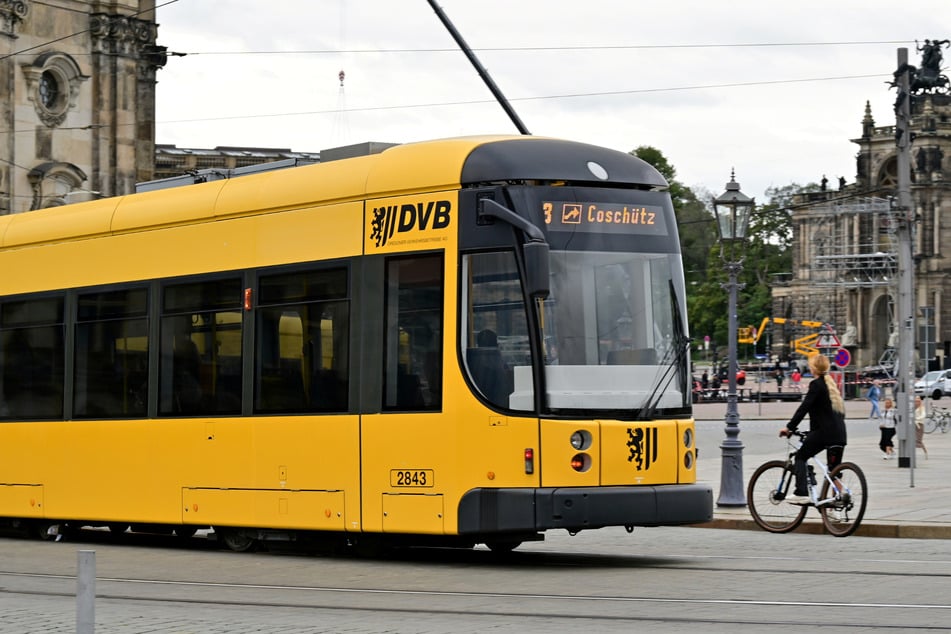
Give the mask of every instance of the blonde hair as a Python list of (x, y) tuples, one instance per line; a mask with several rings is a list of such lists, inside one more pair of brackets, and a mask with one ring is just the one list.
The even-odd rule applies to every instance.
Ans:
[(813, 375), (817, 378), (823, 378), (827, 386), (830, 399), (833, 410), (841, 414), (845, 414), (845, 406), (837, 384), (833, 378), (828, 374), (830, 368), (830, 364), (828, 358), (818, 353), (814, 353), (808, 357), (808, 365)]

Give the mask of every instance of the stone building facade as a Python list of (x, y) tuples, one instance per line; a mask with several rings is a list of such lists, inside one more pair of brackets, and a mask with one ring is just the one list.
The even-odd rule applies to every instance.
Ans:
[(82, 0), (0, 0), (0, 214), (16, 213), (101, 196), (121, 195), (135, 191), (135, 183), (153, 178), (154, 155), (156, 71), (166, 63), (165, 47), (156, 46), (155, 0), (86, 1)]
[(212, 149), (188, 148), (181, 148), (171, 144), (157, 144), (155, 148), (155, 160), (154, 179), (173, 178), (210, 169), (233, 170), (270, 163), (291, 160), (299, 162), (319, 162), (320, 152), (296, 152), (289, 149), (271, 148), (219, 146)]
[[(772, 288), (774, 315), (832, 323), (841, 342), (852, 354), (852, 369), (890, 364), (897, 341), (898, 256), (896, 199), (898, 161), (895, 125), (877, 126), (867, 103), (861, 126), (861, 136), (851, 140), (858, 145), (855, 182), (847, 185), (842, 178), (837, 189), (803, 194), (792, 208), (793, 230), (793, 278)], [(951, 95), (938, 91), (916, 95), (912, 100), (911, 133), (911, 187), (915, 221), (912, 229), (915, 270), (915, 303), (921, 327), (929, 312), (934, 326), (935, 355), (928, 365), (919, 356), (917, 369), (951, 367), (951, 164)]]

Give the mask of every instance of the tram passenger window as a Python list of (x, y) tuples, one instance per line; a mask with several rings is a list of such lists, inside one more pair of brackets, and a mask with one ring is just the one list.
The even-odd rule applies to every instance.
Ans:
[(255, 361), (255, 411), (260, 413), (297, 412), (346, 412), (348, 407), (349, 320), (348, 273), (346, 269), (304, 271), (262, 276), (259, 283)]
[(143, 417), (147, 414), (148, 392), (148, 290), (144, 288), (84, 294), (78, 295), (74, 372), (74, 415), (81, 418), (104, 417)]
[(531, 359), (526, 312), (514, 251), (465, 255), (463, 259), (466, 304), (463, 311), (463, 355), (469, 376), (477, 389), (488, 401), (499, 407), (507, 409), (534, 409)]
[(61, 419), (63, 415), (64, 351), (63, 299), (59, 297), (28, 300), (7, 301), (0, 304), (0, 419)]
[(162, 292), (162, 314), (160, 328), (159, 395), (159, 412), (163, 415), (236, 414), (241, 412), (242, 378), (242, 279), (228, 278), (165, 286)]
[(441, 409), (443, 300), (444, 296), (443, 259), (441, 255), (422, 256), (390, 259), (387, 263), (386, 272), (384, 379), (384, 409), (390, 411), (416, 411), (437, 410)]

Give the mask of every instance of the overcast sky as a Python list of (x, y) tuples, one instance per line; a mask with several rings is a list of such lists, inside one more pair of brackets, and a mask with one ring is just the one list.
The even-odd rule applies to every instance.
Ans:
[[(441, 0), (439, 4), (483, 63), (531, 133), (594, 143), (627, 152), (643, 144), (659, 148), (677, 170), (678, 181), (699, 190), (721, 193), (733, 167), (744, 192), (763, 202), (766, 187), (818, 182), (824, 174), (835, 187), (840, 176), (854, 182), (856, 145), (867, 100), (877, 125), (892, 125), (895, 93), (885, 84), (897, 66), (897, 48), (907, 47), (912, 64), (921, 62), (914, 40), (951, 39), (951, 1), (921, 0), (899, 3), (880, 0), (731, 0), (663, 0)], [(177, 54), (158, 72), (156, 141), (181, 147), (252, 146), (311, 151), (366, 141), (407, 142), (452, 136), (518, 132), (426, 0), (177, 0), (158, 9), (158, 42)], [(945, 66), (951, 65), (951, 50), (944, 48)], [(347, 73), (342, 88), (337, 73)]]

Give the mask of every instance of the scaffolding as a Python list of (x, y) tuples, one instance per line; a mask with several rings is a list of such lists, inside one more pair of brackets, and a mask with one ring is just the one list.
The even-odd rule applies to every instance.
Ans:
[[(897, 214), (889, 199), (877, 197), (842, 197), (834, 199), (809, 201), (795, 216), (802, 221), (799, 281), (808, 287), (808, 292), (797, 293), (795, 314), (839, 324), (847, 321), (847, 295), (853, 289), (864, 289), (864, 293), (873, 293), (875, 289), (882, 289), (885, 298), (884, 311), (877, 318), (885, 317), (887, 332), (891, 333), (896, 328), (896, 306), (898, 275), (898, 257)], [(883, 351), (872, 351), (881, 366), (889, 366), (889, 353), (893, 352), (890, 341)], [(883, 372), (889, 373), (889, 367), (882, 367)]]
[(895, 286), (898, 268), (898, 256), (897, 219), (889, 200), (880, 198), (858, 198), (827, 202), (810, 210), (809, 215), (814, 218), (813, 244), (814, 252), (809, 260), (813, 263), (810, 281), (813, 286), (827, 288), (861, 288)]

